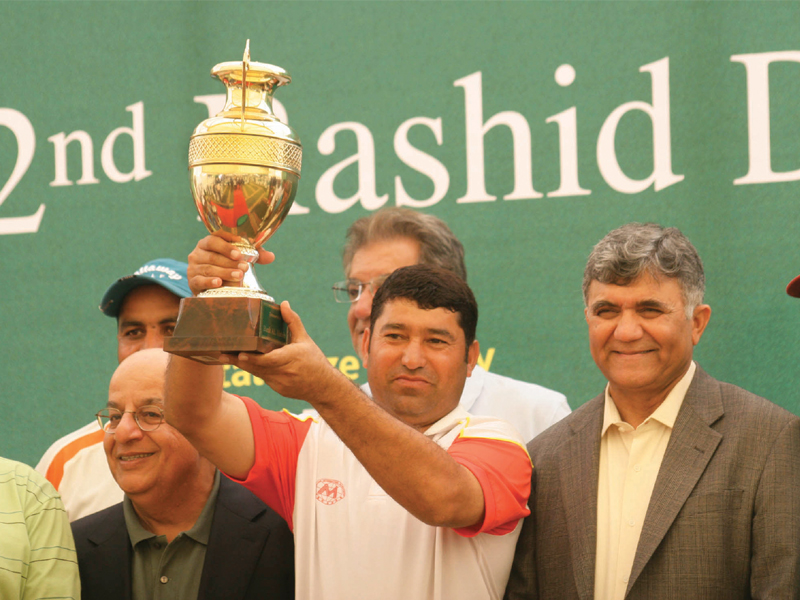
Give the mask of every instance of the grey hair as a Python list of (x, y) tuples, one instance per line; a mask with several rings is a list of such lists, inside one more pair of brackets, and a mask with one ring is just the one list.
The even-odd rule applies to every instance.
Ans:
[(435, 216), (400, 207), (388, 207), (380, 210), (371, 215), (357, 219), (347, 231), (343, 255), (344, 273), (348, 276), (355, 253), (360, 249), (375, 242), (403, 238), (409, 238), (418, 242), (420, 246), (420, 263), (445, 269), (454, 273), (465, 281), (467, 277), (463, 246), (446, 224)]
[(655, 278), (668, 277), (677, 279), (682, 291), (687, 318), (691, 318), (696, 306), (702, 303), (705, 289), (705, 278), (702, 262), (694, 246), (677, 228), (666, 228), (654, 223), (630, 223), (608, 233), (593, 249), (587, 261), (582, 284), (584, 303), (588, 304), (588, 293), (591, 282), (596, 281), (605, 284), (628, 285), (645, 272)]

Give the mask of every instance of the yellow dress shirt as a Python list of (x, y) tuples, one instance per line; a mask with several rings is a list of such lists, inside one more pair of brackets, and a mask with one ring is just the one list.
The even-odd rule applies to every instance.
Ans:
[(662, 404), (642, 423), (636, 428), (623, 421), (606, 386), (604, 418), (601, 434), (597, 512), (597, 539), (595, 573), (595, 600), (620, 600), (624, 598), (643, 524), (657, 477), (676, 418), (697, 366), (692, 362), (687, 372), (670, 392)]

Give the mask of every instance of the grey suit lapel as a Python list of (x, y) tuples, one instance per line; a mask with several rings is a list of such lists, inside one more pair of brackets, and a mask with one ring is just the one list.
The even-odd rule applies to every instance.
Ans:
[(696, 372), (677, 417), (653, 491), (635, 556), (627, 592), (631, 590), (637, 579), (668, 531), (685, 502), (705, 470), (722, 438), (721, 434), (709, 427), (720, 418), (724, 412), (718, 383), (698, 366)]
[(580, 418), (572, 423), (573, 435), (566, 444), (565, 452), (561, 453), (559, 476), (561, 481), (562, 499), (565, 511), (576, 588), (580, 599), (591, 600), (594, 594), (597, 512), (597, 492), (599, 463), (600, 432), (602, 425), (604, 394), (590, 401)]

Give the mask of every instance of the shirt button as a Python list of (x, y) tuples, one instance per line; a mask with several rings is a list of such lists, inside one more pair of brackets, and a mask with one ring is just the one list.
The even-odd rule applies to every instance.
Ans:
[(635, 525), (635, 521), (632, 519), (628, 521), (629, 526), (633, 527)]
[(640, 465), (636, 465), (635, 464), (634, 469), (636, 472), (640, 472), (641, 471), (641, 467)]
[(160, 579), (160, 581), (162, 584), (166, 584), (169, 580), (169, 579), (166, 575), (162, 575)]

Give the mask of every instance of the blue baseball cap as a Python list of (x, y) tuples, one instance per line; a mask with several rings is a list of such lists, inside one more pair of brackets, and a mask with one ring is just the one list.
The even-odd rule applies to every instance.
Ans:
[(191, 297), (192, 293), (188, 285), (187, 272), (187, 263), (165, 258), (159, 258), (146, 263), (131, 275), (120, 278), (109, 287), (102, 298), (99, 308), (106, 315), (112, 317), (118, 317), (124, 297), (133, 289), (142, 285), (157, 284), (163, 287), (180, 298)]

